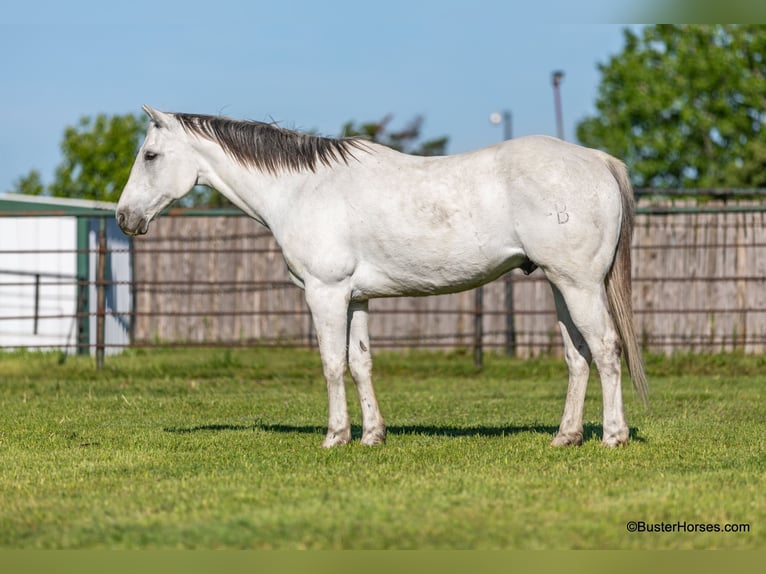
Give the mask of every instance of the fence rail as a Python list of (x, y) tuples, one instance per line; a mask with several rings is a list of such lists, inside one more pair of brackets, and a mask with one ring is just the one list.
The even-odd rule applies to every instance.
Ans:
[[(45, 321), (68, 319), (76, 321), (117, 316), (130, 323), (131, 343), (100, 341), (95, 346), (103, 354), (104, 347), (144, 346), (314, 346), (313, 325), (301, 291), (290, 282), (278, 248), (272, 236), (260, 225), (232, 210), (214, 212), (173, 210), (152, 224), (151, 234), (133, 240), (131, 290), (134, 301), (130, 313), (117, 313), (100, 306), (92, 313), (75, 304), (70, 311), (7, 309), (0, 317), (0, 335), (7, 324), (27, 321), (29, 329), (44, 330)], [(732, 351), (763, 352), (766, 348), (766, 206), (764, 190), (704, 190), (705, 201), (698, 201), (687, 191), (675, 194), (645, 189), (637, 194), (639, 199), (633, 244), (633, 305), (638, 332), (645, 349), (663, 353)], [(483, 288), (479, 299), (477, 291), (424, 298), (379, 299), (371, 302), (371, 339), (376, 348), (472, 348), (478, 362), (484, 349), (494, 349), (525, 356), (560, 352), (561, 342), (550, 288), (540, 270), (528, 277), (515, 270)], [(33, 273), (38, 297), (41, 289), (69, 283), (78, 291), (95, 286), (97, 293), (127, 282), (109, 279), (104, 268), (97, 277), (87, 280)], [(0, 268), (5, 255), (23, 256), (35, 253), (68, 256), (97, 253), (102, 259), (109, 248), (101, 243), (97, 248), (31, 250), (0, 246)], [(0, 274), (0, 297), (29, 287), (29, 277), (10, 268)], [(73, 338), (67, 349), (83, 351), (84, 342)]]

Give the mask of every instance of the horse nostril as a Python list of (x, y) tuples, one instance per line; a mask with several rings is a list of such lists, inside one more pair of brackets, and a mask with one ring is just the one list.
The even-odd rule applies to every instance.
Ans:
[(118, 225), (120, 229), (125, 230), (127, 225), (127, 216), (125, 212), (126, 211), (121, 210), (117, 212), (116, 217)]

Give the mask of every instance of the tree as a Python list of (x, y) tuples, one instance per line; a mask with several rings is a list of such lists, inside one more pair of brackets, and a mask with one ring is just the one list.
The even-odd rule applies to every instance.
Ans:
[(445, 155), (448, 137), (444, 136), (430, 140), (419, 141), (422, 127), (424, 121), (422, 116), (417, 116), (402, 129), (398, 131), (389, 131), (389, 125), (394, 117), (389, 114), (380, 121), (356, 125), (352, 122), (348, 122), (343, 126), (341, 136), (346, 137), (362, 136), (402, 152), (417, 155), (426, 156)]
[(143, 117), (131, 115), (117, 115), (109, 116), (101, 114), (94, 118), (82, 117), (77, 125), (66, 127), (61, 145), (63, 159), (55, 171), (55, 179), (48, 187), (44, 186), (38, 171), (34, 170), (17, 180), (14, 191), (18, 193), (110, 201), (117, 201), (127, 180), (146, 125)]
[(128, 178), (146, 123), (141, 116), (119, 115), (109, 116), (101, 114), (94, 118), (83, 116), (77, 125), (66, 127), (60, 147), (64, 158), (56, 169), (54, 181), (47, 187), (43, 184), (39, 171), (33, 170), (16, 181), (13, 191), (18, 193), (110, 201), (116, 201)]
[(635, 185), (651, 187), (766, 187), (766, 28), (747, 25), (658, 25), (645, 27), (640, 35), (628, 29), (624, 30), (625, 46), (622, 52), (599, 67), (602, 77), (596, 104), (598, 115), (586, 119), (577, 125), (577, 138), (585, 145), (602, 149), (626, 161)]
[(16, 193), (30, 195), (45, 195), (45, 188), (39, 171), (34, 169), (25, 176), (20, 177), (14, 184), (13, 192)]

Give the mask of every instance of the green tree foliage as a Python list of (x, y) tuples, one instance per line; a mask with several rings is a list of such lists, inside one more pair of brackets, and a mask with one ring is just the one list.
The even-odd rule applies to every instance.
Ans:
[(61, 148), (64, 159), (56, 171), (55, 180), (49, 189), (53, 196), (63, 196), (88, 198), (106, 201), (117, 201), (126, 183), (146, 125), (145, 118), (128, 114), (108, 116), (101, 114), (92, 119), (87, 117), (82, 118), (77, 126), (66, 128)]
[(445, 155), (449, 137), (444, 136), (430, 140), (420, 141), (423, 120), (423, 116), (417, 116), (402, 129), (398, 131), (393, 131), (388, 128), (394, 116), (388, 114), (380, 121), (355, 125), (353, 122), (348, 122), (343, 126), (341, 136), (346, 137), (362, 136), (402, 152), (415, 155), (428, 156)]
[(14, 184), (13, 193), (16, 193), (30, 195), (45, 195), (45, 187), (42, 181), (41, 175), (38, 170), (33, 169), (25, 176), (20, 177)]
[(607, 64), (599, 66), (602, 77), (596, 104), (598, 115), (583, 120), (577, 127), (577, 138), (585, 145), (602, 149), (626, 161), (636, 186), (655, 187), (765, 187), (766, 181), (766, 28), (752, 25), (659, 25), (645, 27), (639, 35), (626, 28), (623, 52), (611, 58)]
[(77, 125), (66, 127), (61, 145), (63, 160), (56, 169), (54, 181), (48, 186), (43, 185), (39, 173), (35, 170), (17, 180), (13, 191), (28, 194), (110, 201), (117, 201), (126, 182), (147, 122), (140, 116), (99, 114), (95, 118), (82, 117)]

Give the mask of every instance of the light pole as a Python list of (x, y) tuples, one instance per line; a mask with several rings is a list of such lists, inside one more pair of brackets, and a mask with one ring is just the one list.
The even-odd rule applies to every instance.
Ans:
[(564, 76), (564, 72), (560, 70), (552, 72), (552, 82), (554, 94), (554, 101), (556, 118), (557, 132), (559, 139), (564, 139), (563, 127), (562, 110), (560, 92), (560, 85)]
[(503, 127), (503, 139), (508, 140), (512, 139), (512, 113), (506, 110), (502, 112), (493, 112), (490, 116), (489, 121), (494, 125), (498, 125), (502, 123)]
[[(507, 356), (516, 356), (516, 341), (515, 318), (513, 275), (509, 272), (504, 276), (505, 288), (504, 298), (505, 302), (506, 332), (506, 344), (505, 348)], [(495, 112), (490, 115), (490, 122), (494, 125), (503, 124), (503, 139), (508, 140), (512, 139), (512, 116), (511, 112), (506, 110), (502, 112)], [(481, 296), (477, 292), (477, 299)]]

